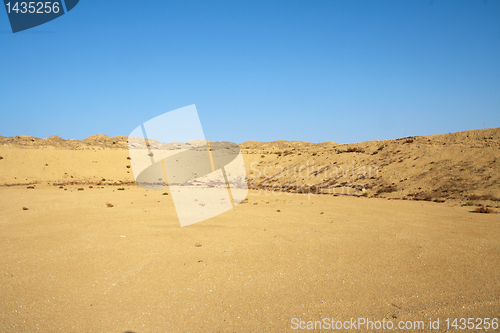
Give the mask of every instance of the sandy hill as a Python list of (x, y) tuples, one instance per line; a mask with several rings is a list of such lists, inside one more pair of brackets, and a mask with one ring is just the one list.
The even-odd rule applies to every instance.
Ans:
[[(500, 128), (437, 135), (423, 136), (348, 144), (325, 142), (317, 144), (295, 141), (282, 141), (266, 142), (248, 141), (240, 144), (246, 165), (249, 186), (254, 189), (319, 194), (342, 195), (360, 195), (370, 197), (383, 197), (393, 199), (461, 202), (474, 201), (497, 206), (500, 200)], [(128, 158), (128, 137), (122, 136), (111, 137), (101, 134), (91, 136), (81, 141), (67, 140), (54, 136), (42, 139), (25, 135), (13, 137), (0, 137), (0, 186), (25, 185), (38, 185), (97, 184), (101, 185), (132, 184), (134, 180)], [(184, 148), (189, 145), (177, 143), (162, 144), (154, 142), (153, 147), (175, 149)]]

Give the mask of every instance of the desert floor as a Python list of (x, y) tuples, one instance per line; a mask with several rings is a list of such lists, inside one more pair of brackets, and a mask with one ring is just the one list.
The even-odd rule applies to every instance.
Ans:
[(161, 191), (147, 190), (130, 185), (120, 192), (117, 186), (96, 186), (77, 191), (83, 185), (65, 186), (66, 190), (51, 186), (29, 189), (25, 186), (0, 187), (0, 300), (0, 331), (25, 332), (235, 332), (269, 332), (292, 331), (292, 318), (301, 318), (305, 321), (331, 318), (344, 321), (360, 317), (376, 321), (425, 321), (426, 329), (409, 331), (428, 331), (428, 321), (440, 318), (440, 331), (446, 331), (445, 318), (500, 318), (500, 215), (471, 213), (472, 208), (456, 204), (367, 198), (297, 195), (250, 192), (247, 202), (217, 217), (183, 228), (179, 226), (171, 198)]

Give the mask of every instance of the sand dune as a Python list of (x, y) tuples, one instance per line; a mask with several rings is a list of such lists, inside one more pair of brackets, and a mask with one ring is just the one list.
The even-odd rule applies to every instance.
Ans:
[[(498, 213), (499, 184), (500, 128), (441, 135), (352, 144), (288, 142), (246, 142), (241, 144), (250, 186), (254, 187), (243, 204), (214, 218), (183, 228), (179, 226), (171, 197), (161, 190), (145, 190), (136, 186), (129, 165), (126, 137), (93, 136), (81, 141), (52, 137), (41, 139), (24, 136), (0, 139), (0, 256), (2, 264), (0, 275), (0, 332), (13, 332), (267, 332), (293, 331), (293, 320), (318, 321), (327, 318), (344, 321), (363, 317), (373, 321), (424, 323), (426, 327), (406, 331), (429, 332), (429, 319), (441, 321), (437, 332), (447, 332), (445, 318), (500, 318), (500, 215), (472, 213), (480, 204)], [(341, 185), (347, 195), (310, 195), (330, 188), (321, 184)], [(379, 174), (363, 175), (361, 166), (371, 166)], [(278, 174), (280, 167), (302, 173)], [(351, 327), (348, 331), (384, 331)], [(353, 165), (355, 174), (345, 171)]]

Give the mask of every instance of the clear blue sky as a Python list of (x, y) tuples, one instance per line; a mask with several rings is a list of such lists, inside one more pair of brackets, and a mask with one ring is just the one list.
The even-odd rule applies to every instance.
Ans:
[(58, 135), (64, 138), (82, 139), (93, 134), (127, 135), (138, 125), (165, 112), (192, 104), (196, 104), (207, 139), (241, 142), (248, 140), (268, 141), (284, 139), (315, 142), (332, 141), (344, 143), (471, 130), (486, 127), (500, 127), (500, 1), (333, 1), (209, 1), (146, 1), (130, 0), (102, 1), (82, 0), (72, 11), (55, 20), (24, 32), (12, 34), (5, 9), (0, 8), (0, 135), (9, 136), (24, 134), (40, 137)]

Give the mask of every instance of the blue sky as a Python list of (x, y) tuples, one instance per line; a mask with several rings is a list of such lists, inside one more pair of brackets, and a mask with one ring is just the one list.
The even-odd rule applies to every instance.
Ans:
[(208, 140), (247, 141), (299, 140), (313, 142), (333, 141), (344, 143), (453, 132), (483, 128), (500, 127), (500, 1), (296, 1), (292, 0), (280, 1), (102, 1), (82, 0), (72, 11), (53, 21), (26, 31), (12, 34), (5, 9), (0, 9), (0, 135), (7, 136), (26, 134), (41, 137), (58, 135), (64, 138), (82, 139), (93, 134), (127, 135), (140, 124), (163, 113), (195, 103)]

